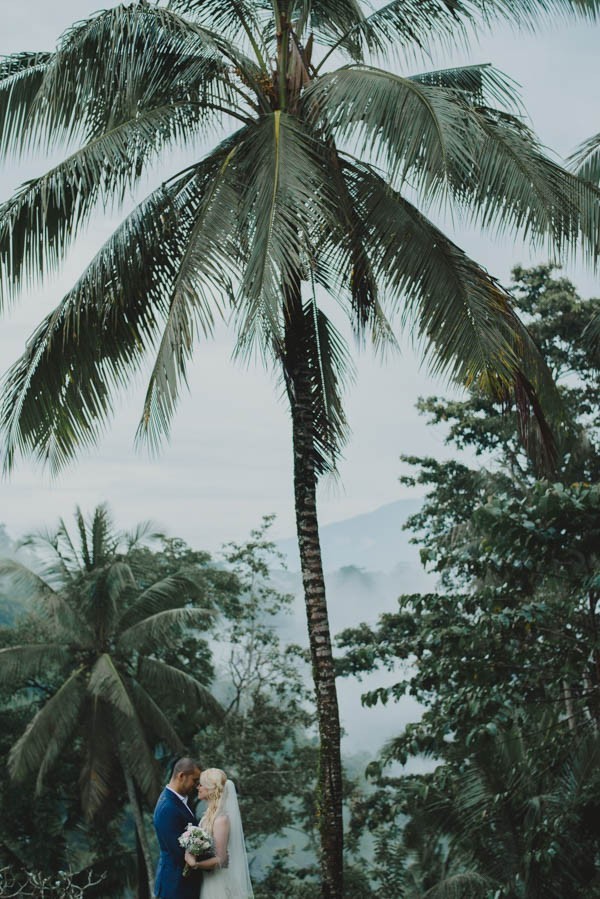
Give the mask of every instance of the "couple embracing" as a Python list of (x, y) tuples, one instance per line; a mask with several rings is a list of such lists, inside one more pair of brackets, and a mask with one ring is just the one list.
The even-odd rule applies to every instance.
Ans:
[[(154, 813), (154, 822), (160, 849), (160, 857), (156, 875), (155, 892), (158, 899), (252, 899), (253, 894), (249, 873), (241, 818), (234, 784), (222, 770), (215, 768), (201, 769), (198, 763), (190, 758), (181, 758), (174, 765), (169, 783), (160, 795)], [(199, 825), (194, 810), (196, 800), (206, 800), (207, 806)]]

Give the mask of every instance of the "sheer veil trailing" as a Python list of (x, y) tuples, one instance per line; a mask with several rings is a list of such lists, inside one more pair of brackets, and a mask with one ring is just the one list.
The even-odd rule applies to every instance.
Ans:
[(228, 846), (229, 862), (227, 867), (229, 886), (232, 895), (237, 899), (252, 899), (253, 891), (250, 878), (242, 824), (235, 785), (231, 780), (227, 779), (217, 814), (224, 814), (228, 816), (230, 829)]

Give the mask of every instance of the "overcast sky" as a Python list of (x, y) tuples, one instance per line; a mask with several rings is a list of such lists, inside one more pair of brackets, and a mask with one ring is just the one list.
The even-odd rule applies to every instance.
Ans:
[[(100, 445), (57, 479), (23, 461), (9, 480), (0, 484), (0, 518), (14, 537), (40, 525), (52, 525), (59, 515), (69, 516), (76, 503), (89, 510), (99, 501), (109, 500), (119, 525), (127, 527), (147, 517), (199, 547), (216, 548), (222, 540), (242, 538), (264, 513), (277, 513), (276, 535), (286, 536), (294, 532), (290, 429), (286, 407), (271, 377), (257, 366), (247, 369), (231, 362), (231, 339), (223, 328), (213, 342), (198, 346), (197, 359), (190, 373), (190, 396), (184, 395), (174, 424), (171, 441), (157, 460), (134, 450), (133, 439), (143, 397), (143, 381), (119, 401), (115, 417)], [(398, 482), (400, 453), (441, 454), (443, 436), (426, 428), (413, 409), (417, 396), (444, 389), (419, 369), (418, 361), (408, 346), (401, 357), (381, 365), (364, 352), (358, 360), (358, 379), (347, 395), (347, 408), (353, 434), (340, 469), (340, 484), (324, 483), (320, 497), (321, 521), (331, 522), (366, 511), (404, 496)], [(532, 35), (501, 28), (452, 57), (440, 52), (429, 66), (415, 66), (413, 70), (489, 61), (518, 81), (530, 119), (545, 145), (565, 156), (582, 140), (599, 129), (600, 82), (597, 65), (600, 26), (561, 24)], [(46, 311), (54, 306), (119, 220), (99, 215), (71, 254), (59, 279), (32, 291), (4, 318), (0, 328), (0, 357), (2, 371), (21, 353), (26, 339)], [(0, 53), (51, 49), (65, 27), (99, 8), (96, 0), (19, 0), (18, 4), (0, 0)], [(452, 236), (471, 254), (506, 283), (512, 264), (544, 261), (544, 254), (533, 255), (523, 245), (455, 228)], [(7, 162), (0, 172), (0, 199), (6, 199), (22, 181), (40, 171), (40, 162)], [(585, 294), (597, 293), (594, 277), (580, 267), (568, 271)]]

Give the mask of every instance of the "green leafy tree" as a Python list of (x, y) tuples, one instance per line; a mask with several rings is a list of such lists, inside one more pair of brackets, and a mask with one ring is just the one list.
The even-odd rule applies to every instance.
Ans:
[(0, 681), (2, 687), (31, 688), (39, 677), (51, 675), (56, 686), (49, 696), (41, 696), (40, 708), (9, 752), (9, 774), (16, 780), (35, 778), (38, 791), (73, 740), (80, 740), (83, 753), (79, 775), (82, 807), (86, 817), (94, 821), (111, 810), (117, 797), (126, 790), (146, 871), (139, 871), (141, 895), (147, 882), (153, 895), (152, 863), (144, 829), (141, 798), (152, 805), (161, 789), (154, 748), (160, 743), (179, 753), (185, 747), (156, 698), (159, 691), (167, 691), (193, 710), (202, 707), (213, 716), (221, 709), (203, 684), (177, 664), (169, 664), (159, 657), (165, 646), (178, 646), (188, 626), (206, 626), (211, 614), (201, 589), (189, 569), (142, 587), (136, 582), (128, 556), (145, 535), (143, 528), (129, 537), (115, 532), (105, 506), (97, 507), (88, 525), (78, 509), (76, 516), (77, 544), (62, 521), (55, 533), (35, 536), (27, 542), (41, 563), (39, 573), (14, 560), (1, 563), (0, 574), (17, 591), (24, 590), (37, 601), (40, 617), (22, 643), (0, 649)]
[(298, 646), (283, 644), (277, 629), (285, 621), (293, 597), (282, 593), (273, 586), (270, 571), (274, 563), (282, 562), (267, 534), (274, 518), (268, 515), (245, 543), (228, 543), (223, 549), (224, 562), (240, 584), (238, 609), (214, 633), (214, 652), (220, 658), (217, 685), (225, 711), (223, 719), (203, 730), (196, 738), (198, 755), (206, 762), (224, 767), (236, 781), (243, 803), (245, 834), (256, 848), (267, 837), (280, 835), (289, 828), (292, 835), (299, 832), (315, 853), (314, 804), (318, 757), (315, 732), (314, 699), (305, 682), (306, 655)]
[(373, 64), (396, 53), (408, 57), (437, 41), (463, 40), (467, 26), (506, 18), (520, 26), (559, 12), (597, 16), (598, 0), (425, 0), (392, 0), (373, 12), (357, 0), (171, 0), (167, 6), (141, 1), (98, 14), (67, 31), (55, 52), (11, 56), (0, 68), (0, 149), (17, 150), (68, 144), (69, 154), (46, 174), (25, 184), (0, 210), (0, 260), (4, 295), (12, 295), (23, 282), (54, 269), (97, 204), (119, 203), (155, 161), (226, 121), (225, 137), (200, 160), (168, 178), (127, 217), (54, 312), (43, 321), (4, 384), (2, 414), (8, 468), (18, 451), (35, 454), (56, 469), (94, 441), (113, 408), (112, 393), (126, 384), (148, 350), (156, 349), (139, 435), (154, 445), (167, 433), (197, 334), (210, 335), (216, 314), (231, 313), (236, 327), (238, 355), (248, 359), (257, 351), (274, 366), (285, 387), (292, 421), (295, 504), (321, 739), (320, 810), (325, 895), (342, 896), (342, 785), (339, 718), (317, 523), (316, 488), (320, 476), (334, 469), (348, 430), (340, 396), (351, 367), (347, 345), (329, 317), (327, 296), (340, 300), (358, 337), (368, 334), (377, 351), (395, 345), (395, 324), (409, 322), (427, 347), (434, 369), (502, 396), (517, 395), (526, 439), (549, 463), (553, 448), (535, 393), (547, 401), (551, 392), (533, 345), (501, 287), (420, 211), (443, 202), (492, 230), (513, 228), (561, 252), (581, 239), (586, 256), (596, 255), (598, 192), (549, 160), (517, 111), (512, 84), (488, 65), (402, 76)]
[[(455, 869), (444, 889), (457, 888), (472, 873), (488, 882), (464, 886), (464, 895), (526, 897), (598, 894), (598, 837), (592, 801), (600, 710), (598, 611), (600, 576), (600, 489), (597, 482), (600, 459), (600, 385), (594, 350), (582, 335), (598, 313), (599, 300), (582, 301), (570, 283), (545, 266), (527, 271), (515, 269), (515, 295), (532, 335), (555, 376), (569, 416), (561, 430), (555, 482), (541, 480), (519, 443), (516, 410), (504, 410), (475, 388), (465, 400), (426, 399), (419, 405), (435, 424), (445, 424), (451, 445), (475, 450), (488, 465), (472, 468), (458, 460), (407, 459), (418, 471), (402, 480), (429, 488), (422, 510), (409, 520), (424, 563), (441, 576), (438, 593), (400, 597), (398, 612), (381, 617), (377, 627), (347, 630), (339, 640), (348, 650), (339, 670), (359, 674), (381, 666), (400, 672), (396, 683), (365, 695), (366, 704), (399, 699), (408, 693), (423, 705), (423, 715), (387, 744), (372, 773), (379, 786), (378, 794), (358, 804), (358, 819), (381, 834), (379, 874), (390, 858), (384, 828), (396, 827), (394, 845), (407, 864), (396, 864), (396, 879), (406, 890), (407, 866), (417, 873), (422, 895), (443, 895), (444, 865)], [(435, 774), (404, 780), (384, 777), (385, 765), (424, 755), (438, 760)]]
[[(110, 819), (104, 816), (88, 821), (82, 818), (79, 778), (85, 748), (79, 740), (70, 741), (62, 750), (59, 764), (55, 766), (43, 792), (36, 791), (35, 777), (19, 782), (10, 777), (8, 767), (9, 753), (44, 702), (52, 696), (61, 685), (60, 672), (50, 666), (27, 681), (26, 689), (17, 689), (10, 682), (0, 687), (0, 868), (6, 867), (8, 880), (37, 895), (33, 882), (36, 878), (47, 886), (56, 881), (61, 884), (61, 872), (71, 871), (74, 885), (82, 886), (90, 880), (102, 882), (88, 894), (104, 898), (120, 896), (126, 886), (133, 886), (136, 878), (135, 828), (127, 807), (126, 791), (120, 788), (110, 805)], [(24, 615), (22, 610), (14, 625), (0, 629), (0, 648), (6, 648), (30, 642), (32, 632), (43, 633), (44, 625), (34, 611)]]

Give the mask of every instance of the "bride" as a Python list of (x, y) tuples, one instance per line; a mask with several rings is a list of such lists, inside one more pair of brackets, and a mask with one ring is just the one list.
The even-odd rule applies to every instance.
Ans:
[(211, 768), (202, 771), (198, 788), (198, 799), (207, 801), (208, 805), (199, 825), (213, 837), (215, 857), (198, 862), (193, 855), (186, 853), (185, 859), (190, 867), (204, 872), (200, 899), (252, 899), (253, 893), (249, 873), (241, 818), (234, 784), (221, 769)]

